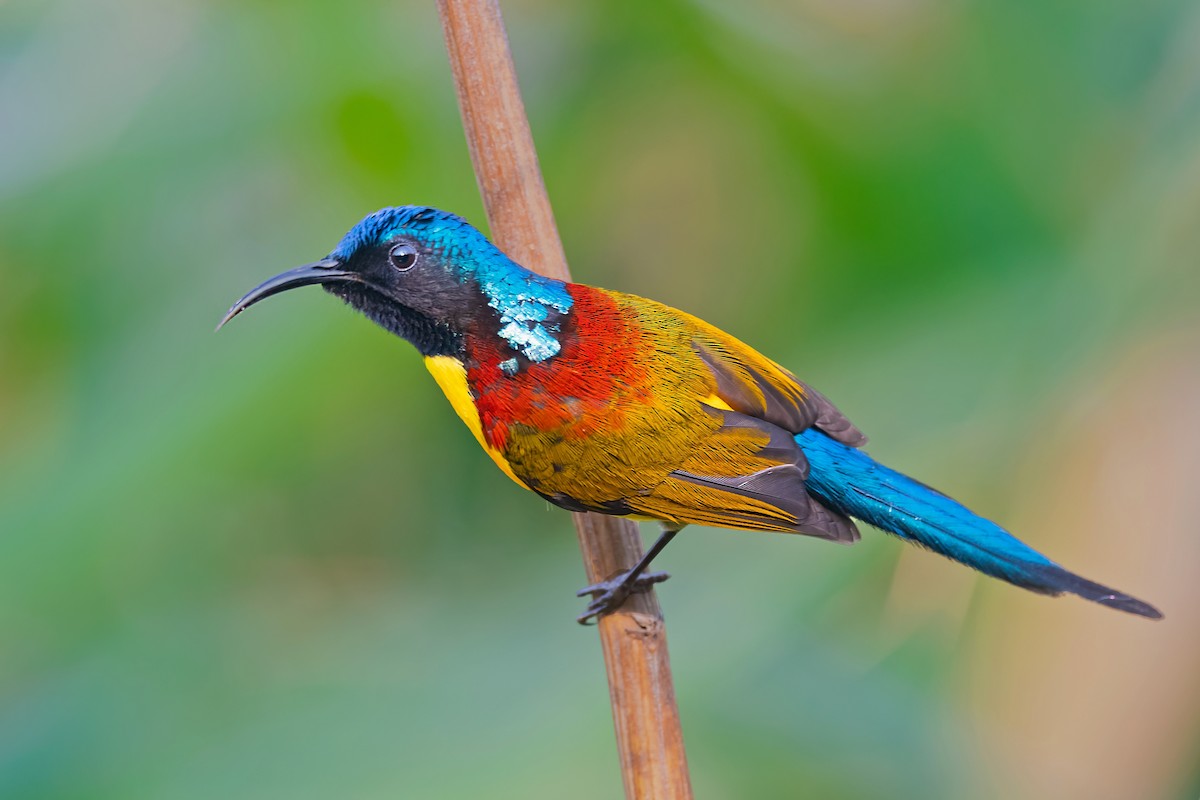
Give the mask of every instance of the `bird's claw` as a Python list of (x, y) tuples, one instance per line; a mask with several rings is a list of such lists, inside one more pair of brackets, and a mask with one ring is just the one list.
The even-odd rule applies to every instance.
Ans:
[(583, 614), (576, 618), (580, 625), (589, 625), (594, 618), (616, 611), (632, 593), (648, 591), (654, 584), (667, 580), (670, 575), (666, 572), (659, 571), (640, 575), (633, 581), (626, 583), (627, 572), (622, 572), (607, 580), (585, 587), (577, 592), (577, 598), (592, 594), (592, 598)]

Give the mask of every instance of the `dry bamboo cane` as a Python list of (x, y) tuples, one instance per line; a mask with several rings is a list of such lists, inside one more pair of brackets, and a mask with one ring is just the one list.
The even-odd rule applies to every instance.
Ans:
[[(493, 239), (509, 256), (526, 267), (557, 279), (570, 279), (568, 267), (542, 179), (497, 0), (437, 0), (471, 156)], [(615, 730), (626, 796), (638, 800), (692, 798), (692, 794), (669, 661), (664, 621), (654, 592), (636, 593), (615, 613), (599, 618), (598, 627), (606, 665)], [(636, 564), (643, 550), (635, 523), (595, 514), (575, 514), (575, 523), (589, 583), (605, 579)]]

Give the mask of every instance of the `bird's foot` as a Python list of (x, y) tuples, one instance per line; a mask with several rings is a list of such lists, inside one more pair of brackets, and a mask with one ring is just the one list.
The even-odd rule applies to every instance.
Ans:
[(668, 580), (670, 574), (663, 572), (644, 573), (631, 581), (626, 581), (629, 571), (619, 573), (607, 580), (585, 587), (577, 592), (577, 598), (592, 594), (592, 599), (583, 614), (576, 618), (580, 625), (587, 625), (595, 618), (616, 611), (633, 592), (645, 592), (655, 584)]

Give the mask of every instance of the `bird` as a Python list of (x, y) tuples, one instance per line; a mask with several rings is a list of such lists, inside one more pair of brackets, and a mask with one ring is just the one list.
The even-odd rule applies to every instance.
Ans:
[(847, 545), (860, 539), (859, 521), (1013, 585), (1045, 595), (1069, 593), (1130, 614), (1156, 619), (1163, 614), (1150, 604), (1072, 573), (992, 522), (931, 487), (875, 461), (863, 448), (867, 437), (821, 393), (735, 337), (694, 316), (646, 298), (543, 276), (516, 263), (462, 217), (429, 206), (384, 207), (357, 222), (326, 257), (270, 278), (240, 298), (223, 317), (217, 330), (253, 304), (296, 287), (318, 285), (419, 351), (429, 372), (483, 450), (513, 482), (561, 508), (658, 521), (663, 533), (634, 567), (579, 591), (592, 599), (578, 621), (585, 624), (616, 610), (632, 594), (668, 577), (646, 569), (685, 525), (801, 534)]

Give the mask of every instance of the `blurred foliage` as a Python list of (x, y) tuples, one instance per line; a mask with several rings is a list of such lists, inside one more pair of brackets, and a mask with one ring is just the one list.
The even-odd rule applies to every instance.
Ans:
[[(1200, 707), (1195, 478), (1200, 450), (1200, 15), (1189, 1), (958, 0), (553, 3), (515, 0), (504, 7), (548, 186), (577, 278), (683, 306), (753, 343), (825, 391), (872, 436), (873, 453), (976, 505), (1081, 572), (1162, 604), (1169, 620), (1156, 626), (1073, 601), (1030, 597), (873, 534), (851, 551), (795, 538), (690, 530), (664, 558), (675, 577), (662, 591), (694, 781), (704, 798), (1196, 797)], [(432, 2), (9, 0), (0, 11), (0, 797), (25, 798), (616, 797), (619, 785), (599, 647), (571, 621), (582, 576), (567, 515), (517, 491), (477, 450), (410, 350), (313, 289), (265, 304), (215, 337), (211, 327), (234, 298), (266, 276), (323, 255), (362, 214), (388, 204), (433, 203), (483, 223)]]

